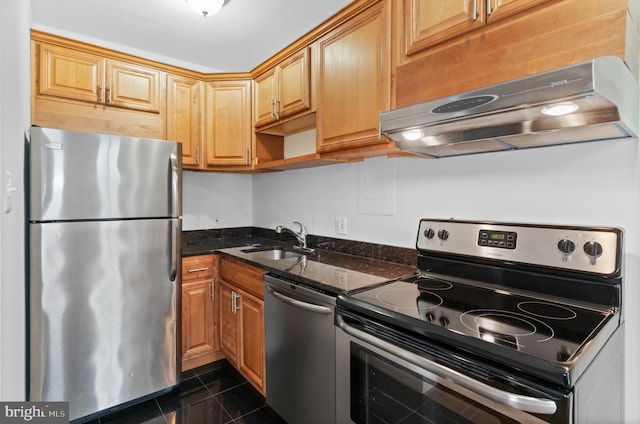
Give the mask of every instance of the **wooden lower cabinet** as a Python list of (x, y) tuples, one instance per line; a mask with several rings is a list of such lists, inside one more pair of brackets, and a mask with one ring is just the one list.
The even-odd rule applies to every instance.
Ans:
[(266, 395), (265, 364), (264, 321), (264, 309), (263, 276), (266, 271), (259, 268), (223, 257), (220, 261), (220, 332), (221, 350), (227, 358), (260, 393)]
[(182, 277), (182, 324), (181, 328), (182, 332), (181, 345), (182, 371), (188, 370), (214, 361), (223, 357), (220, 351), (218, 321), (218, 305), (216, 298), (218, 294), (214, 279), (216, 268), (216, 257), (212, 255), (202, 255), (183, 258)]

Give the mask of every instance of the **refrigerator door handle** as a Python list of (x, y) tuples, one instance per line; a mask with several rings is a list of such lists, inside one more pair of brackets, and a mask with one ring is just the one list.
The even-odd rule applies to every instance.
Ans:
[(171, 201), (171, 216), (176, 217), (180, 215), (180, 211), (178, 210), (178, 206), (180, 202), (179, 171), (179, 165), (177, 156), (173, 152), (170, 156), (170, 165), (171, 169), (170, 171), (171, 179), (170, 183), (171, 189), (170, 197)]
[(178, 240), (179, 238), (177, 232), (178, 220), (170, 220), (170, 238), (171, 242), (170, 263), (170, 281), (175, 281), (177, 276), (178, 262)]

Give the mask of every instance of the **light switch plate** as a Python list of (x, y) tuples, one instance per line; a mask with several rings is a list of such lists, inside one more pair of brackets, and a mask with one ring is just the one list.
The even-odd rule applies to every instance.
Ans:
[(345, 217), (336, 217), (335, 220), (335, 233), (339, 235), (347, 235), (347, 218)]

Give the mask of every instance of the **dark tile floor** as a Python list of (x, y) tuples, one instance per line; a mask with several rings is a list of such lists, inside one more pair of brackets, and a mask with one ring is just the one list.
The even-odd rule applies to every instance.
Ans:
[(223, 424), (229, 423), (246, 424), (287, 424), (265, 402), (264, 397), (251, 386), (225, 359), (199, 368), (182, 373), (182, 381), (173, 391), (124, 410), (90, 421), (89, 424)]

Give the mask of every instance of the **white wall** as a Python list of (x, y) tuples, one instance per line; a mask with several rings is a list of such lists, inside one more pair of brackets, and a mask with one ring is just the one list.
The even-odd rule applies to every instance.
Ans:
[(29, 29), (31, 18), (30, 2), (22, 0), (1, 0), (0, 5), (0, 180), (2, 184), (1, 195), (5, 195), (4, 172), (12, 172), (14, 186), (18, 188), (14, 199), (12, 213), (6, 214), (0, 210), (0, 389), (0, 400), (23, 400), (25, 395), (25, 327), (24, 272), (24, 188), (22, 182), (23, 166), (24, 132), (30, 121), (30, 105)]
[(252, 182), (251, 175), (216, 173), (200, 173), (186, 170), (183, 174), (183, 230), (191, 230), (220, 228), (243, 227), (252, 225)]
[(253, 176), (253, 225), (270, 228), (296, 219), (304, 223), (312, 234), (340, 237), (334, 234), (334, 216), (346, 216), (348, 221), (346, 238), (414, 248), (418, 220), (423, 217), (607, 226), (622, 227), (625, 231), (625, 284), (623, 290), (627, 340), (626, 345), (626, 422), (640, 422), (640, 364), (637, 360), (640, 356), (640, 284), (636, 284), (640, 277), (640, 209), (638, 195), (640, 191), (640, 166), (637, 140), (600, 142), (434, 160), (409, 158), (384, 159), (378, 158), (368, 160), (385, 176), (380, 182), (395, 182), (396, 212), (393, 216), (365, 215), (358, 212), (358, 198), (362, 196), (362, 171), (365, 163), (335, 165), (319, 168)]

